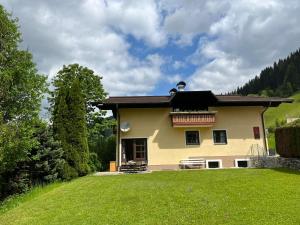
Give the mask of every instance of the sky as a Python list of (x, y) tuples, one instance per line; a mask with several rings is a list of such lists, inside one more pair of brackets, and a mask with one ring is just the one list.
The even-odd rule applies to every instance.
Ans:
[(294, 0), (285, 1), (279, 0), (212, 0), (208, 1), (200, 0), (131, 0), (31, 0), (0, 0), (0, 2), (14, 17), (18, 17), (23, 39), (21, 47), (32, 52), (35, 62), (40, 73), (45, 74), (50, 81), (62, 66), (72, 63), (78, 63), (92, 69), (99, 75), (103, 77), (102, 81), (105, 89), (110, 96), (137, 95), (167, 95), (169, 90), (182, 80), (186, 81), (188, 90), (211, 90), (217, 94), (228, 92), (243, 84), (279, 59), (283, 58), (300, 47), (300, 1)]

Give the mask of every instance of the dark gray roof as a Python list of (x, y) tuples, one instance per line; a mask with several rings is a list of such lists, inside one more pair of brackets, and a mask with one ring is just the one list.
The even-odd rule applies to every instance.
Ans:
[(172, 96), (122, 96), (110, 97), (101, 103), (95, 103), (99, 108), (106, 109), (114, 109), (118, 104), (118, 107), (166, 107), (171, 106), (174, 104), (182, 103), (185, 104), (200, 104), (204, 102), (210, 106), (268, 106), (275, 107), (282, 103), (289, 103), (293, 102), (293, 99), (286, 98), (272, 97), (247, 96), (231, 95), (215, 95), (210, 91), (186, 91), (182, 92), (178, 92)]

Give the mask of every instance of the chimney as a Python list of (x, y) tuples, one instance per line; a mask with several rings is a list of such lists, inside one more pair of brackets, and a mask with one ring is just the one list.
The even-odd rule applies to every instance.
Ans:
[(169, 92), (170, 95), (172, 96), (176, 94), (177, 90), (176, 88), (172, 88)]
[(176, 86), (177, 86), (178, 91), (181, 91), (179, 92), (184, 91), (185, 87), (186, 87), (186, 83), (183, 81), (179, 81), (181, 82), (178, 82)]

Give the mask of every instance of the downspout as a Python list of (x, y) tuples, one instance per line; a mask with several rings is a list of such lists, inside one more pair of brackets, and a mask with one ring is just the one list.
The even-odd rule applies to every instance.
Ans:
[(118, 104), (116, 104), (116, 109), (117, 125), (117, 136), (116, 151), (116, 158), (118, 171), (119, 171), (121, 163), (120, 160), (120, 117)]
[(270, 104), (266, 107), (265, 108), (262, 112), (261, 114), (262, 126), (263, 130), (264, 142), (265, 149), (268, 155), (269, 155), (269, 151), (268, 147), (266, 134), (265, 129), (264, 114), (271, 105), (271, 102), (268, 103)]

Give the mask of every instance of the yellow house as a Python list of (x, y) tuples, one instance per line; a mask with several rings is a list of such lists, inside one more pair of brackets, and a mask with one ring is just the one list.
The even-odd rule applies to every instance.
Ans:
[[(105, 110), (112, 110), (117, 122), (117, 134), (116, 161), (118, 169), (126, 168), (130, 165), (140, 165), (151, 170), (177, 169), (184, 163), (193, 162), (207, 168), (247, 167), (249, 158), (254, 155), (261, 154), (268, 154), (263, 115), (268, 107), (276, 107), (283, 102), (291, 102), (291, 99), (226, 95), (215, 95), (210, 91), (184, 91), (180, 87), (177, 93), (173, 88), (168, 96), (142, 96), (110, 97), (99, 107)], [(189, 167), (194, 165), (188, 163)]]

